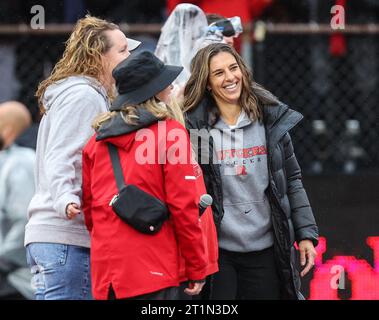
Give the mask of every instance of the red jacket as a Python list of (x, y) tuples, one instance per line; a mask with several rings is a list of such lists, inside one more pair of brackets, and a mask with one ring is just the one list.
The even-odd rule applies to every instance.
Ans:
[[(182, 125), (173, 120), (156, 122), (152, 121), (143, 129), (136, 131), (135, 126), (129, 126), (121, 122), (99, 131), (97, 137), (93, 136), (84, 149), (83, 154), (83, 210), (86, 224), (91, 236), (91, 273), (94, 299), (107, 299), (110, 285), (112, 285), (117, 298), (125, 298), (139, 295), (178, 285), (181, 255), (185, 262), (185, 277), (194, 280), (203, 279), (209, 272), (209, 255), (205, 253), (205, 247), (208, 242), (203, 237), (202, 223), (199, 219), (199, 191), (199, 185), (204, 185), (202, 175), (198, 173), (197, 164), (190, 164), (191, 148), (188, 133)], [(109, 205), (110, 200), (118, 192), (106, 142), (111, 142), (118, 147), (123, 171), (126, 182), (135, 185), (166, 203), (170, 212), (170, 218), (164, 224), (161, 230), (156, 235), (145, 235), (135, 230), (117, 217)], [(158, 159), (165, 160), (169, 155), (175, 157), (174, 147), (181, 149), (179, 163), (173, 164), (171, 160), (163, 164), (158, 164)], [(171, 141), (170, 132), (181, 135), (179, 141)], [(150, 163), (141, 164), (136, 161), (145, 159), (149, 157)], [(158, 132), (166, 125), (166, 134)], [(217, 252), (217, 241), (209, 241), (215, 243)], [(187, 178), (195, 176), (195, 180)], [(215, 232), (211, 237), (216, 238)]]
[[(207, 260), (206, 276), (210, 275), (218, 271), (218, 247), (217, 234), (215, 224), (213, 219), (213, 215), (211, 207), (208, 207), (204, 212), (200, 219), (203, 236), (204, 245), (205, 249), (205, 253)], [(197, 179), (195, 180), (197, 189), (196, 192), (198, 200), (202, 195), (207, 193), (204, 181), (201, 167), (195, 162), (194, 169)], [(185, 262), (183, 258), (181, 262), (180, 273), (180, 282), (188, 280), (185, 270)]]

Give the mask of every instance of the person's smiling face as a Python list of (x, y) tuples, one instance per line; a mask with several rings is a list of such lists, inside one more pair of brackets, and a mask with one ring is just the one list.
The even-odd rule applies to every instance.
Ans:
[(241, 95), (242, 85), (242, 78), (243, 76), (240, 68), (234, 56), (227, 52), (220, 52), (211, 58), (210, 63), (209, 69), (208, 87), (211, 91), (213, 96), (218, 104), (222, 103), (231, 104), (238, 104), (239, 99)]

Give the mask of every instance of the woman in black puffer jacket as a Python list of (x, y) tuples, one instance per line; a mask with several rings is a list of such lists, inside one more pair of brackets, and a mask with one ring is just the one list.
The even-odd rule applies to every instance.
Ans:
[(233, 48), (225, 44), (217, 43), (201, 49), (193, 59), (191, 67), (192, 74), (186, 86), (184, 94), (184, 111), (186, 112), (187, 124), (198, 160), (202, 168), (208, 193), (213, 197), (213, 211), (219, 239), (219, 272), (212, 277), (210, 288), (210, 299), (301, 299), (299, 274), (295, 267), (296, 255), (294, 246), (295, 240), (299, 246), (302, 277), (312, 268), (316, 254), (315, 247), (318, 241), (318, 229), (305, 191), (302, 184), (300, 168), (295, 156), (289, 132), (302, 118), (301, 114), (281, 103), (269, 92), (254, 82), (243, 60)]

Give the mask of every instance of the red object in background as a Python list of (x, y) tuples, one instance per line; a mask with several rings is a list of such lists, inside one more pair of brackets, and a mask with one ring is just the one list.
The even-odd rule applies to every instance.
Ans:
[(346, 39), (344, 35), (340, 33), (335, 33), (330, 36), (330, 53), (331, 55), (336, 57), (340, 57), (345, 55), (347, 51), (347, 48)]
[[(336, 32), (338, 33), (334, 33), (330, 36), (329, 49), (331, 55), (336, 57), (340, 57), (345, 55), (347, 51), (347, 47), (346, 40), (345, 36), (341, 33)], [(343, 6), (346, 10), (346, 0), (336, 0), (336, 5), (338, 5)]]
[(243, 24), (251, 22), (256, 18), (260, 16), (266, 7), (272, 4), (273, 0), (240, 0), (236, 1), (226, 0), (194, 0), (190, 1), (172, 0), (167, 0), (167, 6), (168, 14), (170, 14), (177, 5), (181, 3), (191, 3), (200, 7), (206, 14), (211, 13), (216, 13), (228, 17), (239, 16)]
[[(181, 3), (190, 3), (199, 6), (206, 14), (215, 13), (227, 17), (240, 16), (242, 24), (252, 23), (254, 19), (258, 18), (267, 7), (272, 4), (273, 0), (240, 0), (236, 1), (228, 0), (194, 0), (190, 1), (172, 0), (167, 0), (167, 9), (168, 15), (172, 12), (177, 5)], [(239, 53), (241, 48), (241, 37), (239, 37), (234, 40), (234, 47)]]
[(322, 262), (322, 257), (327, 248), (325, 238), (320, 237), (318, 246), (316, 248), (318, 255), (315, 262), (315, 269), (313, 277), (310, 283), (310, 300), (338, 300), (338, 287), (342, 290), (346, 289), (346, 283), (349, 279), (351, 283), (351, 300), (379, 300), (379, 237), (367, 237), (367, 244), (373, 249), (374, 255), (374, 269), (365, 259), (358, 259), (353, 256), (334, 256), (332, 259)]

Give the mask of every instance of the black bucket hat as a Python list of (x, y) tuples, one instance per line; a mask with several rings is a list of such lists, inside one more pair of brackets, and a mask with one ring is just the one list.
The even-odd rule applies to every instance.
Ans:
[(152, 53), (147, 50), (131, 55), (116, 66), (112, 73), (116, 83), (117, 90), (119, 95), (115, 99), (110, 108), (111, 111), (119, 111), (124, 104), (133, 105), (139, 104), (149, 99), (163, 90), (171, 84), (177, 77), (183, 69), (183, 67), (168, 65), (166, 65)]

